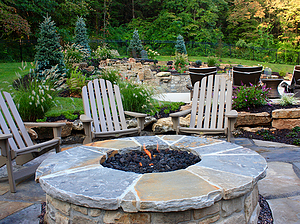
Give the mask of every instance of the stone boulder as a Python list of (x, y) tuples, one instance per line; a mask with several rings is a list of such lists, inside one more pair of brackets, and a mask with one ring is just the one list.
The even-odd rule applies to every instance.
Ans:
[[(37, 127), (31, 127), (37, 134), (38, 135), (38, 139), (49, 139), (53, 138), (53, 133), (52, 128), (39, 127), (35, 126)], [(70, 136), (72, 131), (73, 123), (74, 122), (69, 122), (66, 120), (62, 120), (64, 121), (56, 121), (59, 122), (65, 122), (66, 124), (66, 125), (62, 127), (62, 131), (61, 136), (62, 138)]]
[(78, 119), (74, 121), (73, 124), (72, 129), (76, 131), (82, 131), (83, 129), (83, 125), (80, 119)]
[(158, 77), (167, 77), (171, 76), (171, 72), (160, 72), (155, 75)]
[(275, 119), (291, 119), (300, 118), (300, 108), (292, 108), (288, 109), (277, 109), (272, 111), (272, 118)]
[(268, 126), (270, 125), (272, 120), (270, 114), (266, 112), (258, 113), (240, 112), (239, 111), (235, 127), (244, 126)]
[[(173, 128), (173, 123), (171, 117), (167, 117), (169, 118), (162, 118), (157, 121), (152, 127), (152, 131), (156, 134), (164, 133), (172, 131), (176, 131)], [(189, 120), (185, 118), (180, 118), (180, 126), (187, 127), (189, 126)]]
[(279, 109), (272, 111), (272, 119), (273, 117), (272, 123), (272, 127), (276, 128), (277, 129), (292, 129), (297, 126), (300, 126), (300, 108), (291, 108), (289, 109)]
[[(157, 120), (156, 118), (151, 116), (146, 116), (148, 117), (145, 117), (144, 127), (146, 127), (156, 122)], [(137, 119), (135, 118), (125, 121), (127, 122), (127, 128), (136, 128), (137, 126)]]

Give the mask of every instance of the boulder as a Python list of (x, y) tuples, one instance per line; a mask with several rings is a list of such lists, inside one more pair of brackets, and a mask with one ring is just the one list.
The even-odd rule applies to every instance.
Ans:
[(31, 128), (26, 127), (26, 129), (31, 139), (34, 140), (38, 139), (38, 134)]
[(292, 129), (297, 126), (300, 126), (300, 119), (273, 119), (272, 123), (272, 127), (276, 128), (277, 129)]
[[(53, 133), (52, 128), (39, 127), (35, 126), (37, 127), (31, 127), (37, 134), (39, 139), (49, 139), (53, 138)], [(73, 124), (73, 122), (69, 122), (66, 120), (62, 120), (64, 121), (56, 121), (59, 122), (65, 122), (66, 124), (66, 125), (62, 127), (62, 131), (61, 136), (63, 138), (71, 135)]]
[[(173, 123), (171, 117), (167, 117), (169, 118), (162, 118), (157, 121), (152, 127), (152, 131), (156, 134), (164, 133), (172, 131), (176, 131), (173, 128)], [(189, 126), (189, 120), (188, 120), (185, 118), (180, 118), (180, 126), (187, 127)]]
[[(157, 120), (156, 118), (151, 116), (146, 116), (148, 117), (145, 117), (144, 127), (146, 127), (156, 122)], [(126, 121), (127, 125), (127, 128), (136, 128), (137, 126), (137, 119), (135, 118), (131, 119)]]
[(167, 77), (171, 76), (171, 72), (160, 72), (155, 75), (158, 77)]
[(266, 126), (270, 125), (272, 120), (270, 114), (266, 112), (258, 113), (240, 112), (239, 111), (235, 127), (244, 126)]
[(288, 109), (277, 109), (272, 111), (272, 118), (275, 119), (289, 119), (300, 118), (300, 108), (292, 108)]
[(84, 130), (83, 129), (83, 125), (80, 119), (78, 119), (74, 121), (73, 124), (72, 129), (78, 131)]

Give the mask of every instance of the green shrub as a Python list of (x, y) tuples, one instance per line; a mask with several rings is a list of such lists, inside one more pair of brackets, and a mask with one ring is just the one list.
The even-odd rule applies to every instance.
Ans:
[(77, 66), (76, 69), (71, 71), (70, 78), (69, 77), (66, 81), (67, 86), (69, 87), (71, 95), (72, 94), (80, 94), (81, 92), (82, 87), (85, 86), (86, 82), (86, 78), (78, 68)]
[(93, 52), (94, 56), (95, 57), (101, 60), (110, 59), (116, 58), (120, 56), (117, 50), (115, 50), (109, 49), (108, 45), (104, 43), (102, 46), (98, 46), (98, 48)]
[(54, 87), (53, 83), (49, 80), (40, 80), (34, 77), (27, 87), (21, 86), (15, 93), (15, 99), (18, 110), (24, 122), (25, 121), (34, 121), (44, 118), (45, 113), (53, 106), (53, 99), (57, 93), (53, 87)]
[(159, 68), (160, 71), (165, 72), (169, 70), (169, 66), (161, 65)]
[(202, 61), (200, 60), (196, 60), (195, 63), (196, 65), (201, 66), (202, 65)]
[(108, 68), (101, 71), (101, 78), (107, 80), (108, 80), (113, 84), (118, 84), (122, 77), (118, 70), (112, 69), (113, 68)]
[(84, 59), (84, 58), (88, 57), (89, 53), (88, 52), (85, 48), (80, 45), (74, 44), (66, 44), (64, 47), (63, 53), (64, 55), (64, 61), (67, 68), (68, 69), (72, 69), (74, 63), (79, 63), (83, 61)]
[(208, 57), (208, 63), (207, 61), (208, 67), (211, 67), (218, 66), (218, 62), (216, 57)]
[(180, 35), (178, 35), (175, 47), (177, 53), (183, 54), (187, 54), (185, 43), (183, 37)]
[(119, 84), (122, 100), (124, 110), (128, 111), (141, 112), (152, 111), (153, 109), (152, 102), (154, 101), (153, 98), (155, 92), (153, 88), (148, 86), (144, 84), (138, 84), (133, 82), (129, 80), (124, 80), (119, 83)]
[(155, 58), (160, 55), (157, 51), (154, 51), (149, 48), (148, 47), (147, 52), (148, 58), (153, 60), (157, 59)]
[(183, 70), (183, 69), (187, 70), (187, 67), (185, 66), (189, 65), (188, 59), (188, 55), (186, 54), (176, 53), (175, 56), (175, 68), (176, 70), (180, 69)]
[(235, 92), (233, 98), (233, 109), (239, 109), (246, 108), (255, 107), (263, 105), (266, 105), (269, 99), (268, 98), (269, 88), (266, 88), (266, 86), (260, 86), (252, 85), (248, 87), (246, 85), (234, 88)]

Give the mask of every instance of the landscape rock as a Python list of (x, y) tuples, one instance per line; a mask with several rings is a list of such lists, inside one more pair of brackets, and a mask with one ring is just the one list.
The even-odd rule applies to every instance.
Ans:
[(272, 120), (270, 114), (266, 112), (256, 113), (243, 112), (239, 112), (235, 126), (235, 127), (244, 126), (266, 126), (270, 125)]
[(272, 118), (275, 119), (285, 119), (300, 118), (300, 108), (291, 108), (289, 109), (281, 109), (273, 110), (272, 113)]
[(155, 75), (158, 77), (167, 77), (171, 75), (171, 72), (160, 72)]
[[(157, 121), (152, 127), (152, 131), (156, 134), (169, 132), (172, 131), (176, 131), (173, 128), (173, 123), (171, 117), (167, 117), (169, 118), (162, 118)], [(180, 126), (187, 127), (189, 126), (189, 120), (185, 118), (180, 118)]]
[(276, 128), (277, 129), (292, 129), (297, 126), (300, 126), (300, 119), (273, 119), (272, 122), (272, 127)]
[(84, 130), (83, 129), (83, 125), (80, 119), (78, 119), (74, 121), (73, 124), (72, 129), (78, 131)]
[(31, 139), (34, 140), (38, 139), (38, 135), (32, 128), (28, 128), (28, 126), (26, 129)]
[[(156, 118), (151, 116), (146, 116), (148, 117), (145, 117), (144, 127), (146, 127), (156, 122), (157, 120)], [(136, 128), (137, 126), (137, 119), (135, 118), (125, 121), (127, 122), (127, 128)]]

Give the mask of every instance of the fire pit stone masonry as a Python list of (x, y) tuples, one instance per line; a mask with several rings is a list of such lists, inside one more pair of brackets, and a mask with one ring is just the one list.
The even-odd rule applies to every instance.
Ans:
[[(258, 191), (257, 182), (266, 176), (267, 163), (264, 158), (252, 150), (220, 140), (202, 137), (178, 135), (146, 136), (123, 138), (96, 142), (70, 149), (54, 155), (46, 159), (38, 168), (36, 174), (36, 180), (40, 182), (41, 186), (46, 193), (47, 203), (46, 219), (48, 223), (170, 223), (256, 223), (260, 209), (258, 202)], [(129, 150), (142, 150), (144, 143), (146, 148), (156, 146), (158, 142), (160, 148), (181, 149), (186, 150), (200, 156), (201, 161), (184, 169), (168, 172), (138, 174), (133, 172), (129, 172), (103, 167), (99, 162), (118, 152), (123, 153)]]

